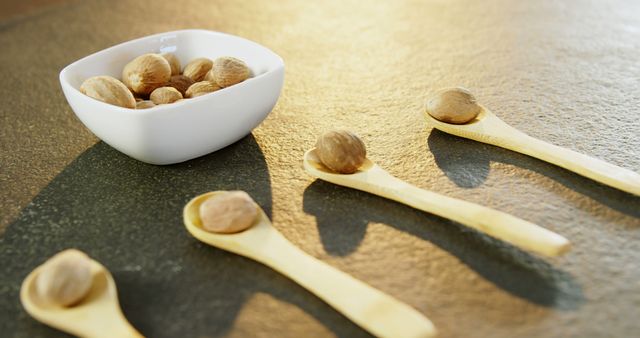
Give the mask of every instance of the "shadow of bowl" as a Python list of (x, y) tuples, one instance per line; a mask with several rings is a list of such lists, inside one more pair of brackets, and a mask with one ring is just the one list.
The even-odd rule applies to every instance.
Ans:
[[(204, 244), (189, 235), (183, 226), (182, 211), (186, 203), (196, 195), (215, 190), (243, 190), (248, 192), (270, 218), (272, 213), (272, 195), (268, 168), (263, 153), (253, 137), (249, 136), (215, 153), (186, 162), (168, 166), (149, 165), (132, 159), (101, 142), (86, 151), (64, 169), (21, 213), (17, 220), (9, 226), (0, 241), (0, 264), (3, 268), (0, 285), (17, 286), (32, 268), (40, 264), (54, 253), (70, 247), (83, 250), (110, 270), (117, 284), (120, 303), (124, 314), (134, 327), (149, 337), (198, 337), (223, 336), (234, 326), (245, 303), (258, 293), (265, 293), (277, 299), (294, 305), (315, 318), (339, 337), (370, 337), (367, 333), (312, 294), (280, 274), (254, 261)], [(28, 317), (18, 302), (18, 289), (12, 289), (0, 298), (0, 312), (16, 319), (0, 322), (2, 333), (39, 337), (69, 337)], [(295, 325), (291, 330), (305, 330), (305, 325)], [(262, 318), (250, 318), (254, 323)]]

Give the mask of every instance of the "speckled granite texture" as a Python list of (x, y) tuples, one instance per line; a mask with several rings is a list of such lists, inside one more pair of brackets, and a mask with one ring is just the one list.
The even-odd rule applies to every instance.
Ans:
[[(640, 199), (593, 182), (562, 169), (516, 153), (430, 130), (421, 117), (425, 97), (440, 86), (463, 85), (474, 91), (480, 101), (508, 123), (536, 137), (640, 172), (640, 3), (636, 1), (391, 1), (370, 3), (346, 0), (312, 3), (305, 1), (153, 1), (61, 1), (21, 16), (3, 16), (0, 22), (1, 69), (0, 142), (0, 332), (3, 337), (58, 337), (65, 336), (30, 319), (17, 300), (20, 282), (32, 268), (62, 248), (79, 247), (109, 267), (117, 282), (124, 313), (148, 337), (364, 337), (368, 334), (296, 284), (257, 263), (201, 244), (189, 236), (181, 224), (181, 207), (190, 197), (209, 189), (246, 189), (267, 210), (280, 232), (308, 253), (412, 305), (433, 320), (444, 337), (631, 337), (640, 331)], [(223, 31), (255, 40), (283, 56), (287, 67), (284, 91), (272, 114), (252, 135), (219, 152), (183, 164), (161, 167), (136, 162), (99, 141), (77, 121), (59, 89), (57, 74), (69, 62), (117, 43), (156, 32), (195, 27)], [(561, 258), (544, 260), (451, 222), (377, 197), (311, 179), (302, 169), (301, 158), (321, 131), (336, 125), (357, 131), (368, 145), (369, 157), (393, 174), (423, 188), (496, 208), (556, 231), (573, 241), (573, 250)]]

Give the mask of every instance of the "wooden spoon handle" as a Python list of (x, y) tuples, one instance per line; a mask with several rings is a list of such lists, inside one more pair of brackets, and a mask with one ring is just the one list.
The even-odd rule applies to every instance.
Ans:
[(111, 321), (108, 326), (101, 323), (95, 323), (95, 326), (91, 328), (92, 333), (86, 335), (86, 337), (91, 338), (107, 338), (111, 337), (134, 338), (144, 338), (144, 336), (140, 333), (127, 322), (127, 320), (123, 317), (119, 320)]
[(307, 254), (289, 242), (282, 235), (277, 238), (270, 238), (269, 247), (253, 258), (265, 264), (287, 276), (314, 294), (361, 327), (378, 337), (387, 337), (391, 338), (400, 337), (414, 338), (435, 336), (436, 331), (431, 321), (413, 308), (374, 288), (322, 262)]
[(540, 140), (520, 132), (510, 134), (510, 141), (504, 147), (539, 159), (556, 165), (601, 183), (635, 195), (640, 196), (640, 174), (624, 168), (619, 167), (601, 160), (561, 147)]
[(507, 124), (492, 113), (487, 109), (483, 107), (482, 116), (479, 121), (465, 125), (452, 125), (438, 121), (426, 114), (425, 115), (428, 122), (438, 129), (451, 134), (490, 144), (528, 155), (556, 165), (601, 183), (635, 195), (640, 196), (640, 174), (627, 169), (622, 168), (592, 157), (536, 139)]
[(375, 177), (368, 185), (360, 187), (361, 189), (380, 196), (385, 197), (433, 214), (456, 221), (484, 233), (530, 251), (549, 256), (557, 256), (562, 254), (570, 248), (570, 242), (562, 236), (539, 226), (503, 212), (469, 202), (449, 197), (419, 188), (394, 177), (380, 168), (376, 168)]

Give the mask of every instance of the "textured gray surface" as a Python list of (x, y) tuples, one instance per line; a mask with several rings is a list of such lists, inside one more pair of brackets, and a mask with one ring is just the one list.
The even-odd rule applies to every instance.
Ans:
[[(606, 187), (526, 156), (429, 130), (421, 118), (423, 100), (429, 92), (442, 86), (463, 85), (475, 92), (480, 101), (509, 124), (537, 137), (640, 172), (640, 3), (633, 1), (592, 2), (498, 1), (389, 1), (367, 6), (358, 1), (265, 3), (261, 2), (156, 1), (151, 9), (136, 1), (89, 1), (64, 3), (0, 22), (0, 57), (3, 99), (0, 109), (0, 181), (1, 227), (8, 226), (0, 241), (0, 332), (10, 337), (60, 336), (27, 317), (16, 298), (20, 282), (30, 269), (60, 249), (75, 245), (101, 261), (115, 274), (125, 313), (146, 336), (243, 337), (355, 337), (367, 334), (295, 284), (254, 262), (198, 244), (183, 231), (179, 215), (184, 202), (201, 191), (229, 188), (247, 188), (270, 213), (277, 228), (304, 251), (408, 303), (431, 318), (445, 337), (626, 337), (640, 332), (640, 199)], [(219, 30), (246, 37), (270, 47), (284, 58), (287, 66), (284, 93), (268, 119), (247, 138), (220, 152), (178, 166), (154, 167), (129, 159), (97, 140), (74, 117), (59, 88), (56, 75), (63, 66), (83, 56), (122, 41), (156, 32), (195, 27)], [(301, 169), (301, 157), (322, 130), (335, 126), (347, 127), (361, 134), (368, 146), (369, 157), (395, 175), (421, 187), (505, 211), (558, 232), (573, 241), (573, 250), (561, 258), (543, 260), (446, 220), (360, 192), (313, 180)]]

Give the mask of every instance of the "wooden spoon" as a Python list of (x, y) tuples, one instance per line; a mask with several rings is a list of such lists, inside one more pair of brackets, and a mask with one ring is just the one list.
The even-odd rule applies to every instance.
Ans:
[(213, 195), (223, 193), (219, 191), (204, 194), (194, 198), (184, 207), (184, 223), (188, 231), (199, 240), (213, 246), (250, 258), (266, 265), (288, 277), (314, 294), (361, 327), (378, 337), (433, 337), (437, 333), (431, 321), (413, 308), (370, 286), (314, 258), (292, 244), (278, 231), (274, 228), (265, 213), (260, 209), (259, 215), (251, 228), (235, 234), (218, 234), (209, 232), (203, 229), (199, 214), (199, 205)]
[(121, 310), (119, 305), (115, 283), (109, 271), (95, 260), (91, 260), (91, 272), (93, 280), (89, 293), (77, 304), (71, 307), (63, 307), (48, 303), (42, 299), (36, 291), (35, 281), (43, 266), (37, 267), (27, 276), (22, 284), (20, 296), (23, 307), (35, 319), (45, 324), (76, 336), (95, 338), (111, 338), (115, 337), (130, 338), (140, 338), (144, 336), (138, 332), (128, 323)]
[(569, 241), (560, 235), (534, 224), (502, 212), (469, 202), (449, 197), (419, 188), (396, 178), (368, 159), (355, 174), (341, 174), (331, 171), (322, 164), (316, 154), (315, 148), (306, 152), (304, 156), (304, 168), (311, 176), (336, 184), (364, 191), (399, 202), (424, 211), (458, 222), (524, 249), (548, 256), (557, 256), (566, 252), (570, 247)]
[(481, 112), (475, 119), (465, 124), (452, 124), (439, 121), (426, 112), (424, 114), (427, 121), (430, 125), (446, 133), (501, 147), (537, 158), (556, 165), (596, 181), (635, 195), (640, 196), (640, 174), (634, 172), (586, 155), (536, 139), (514, 128), (507, 124), (486, 108), (481, 106)]

